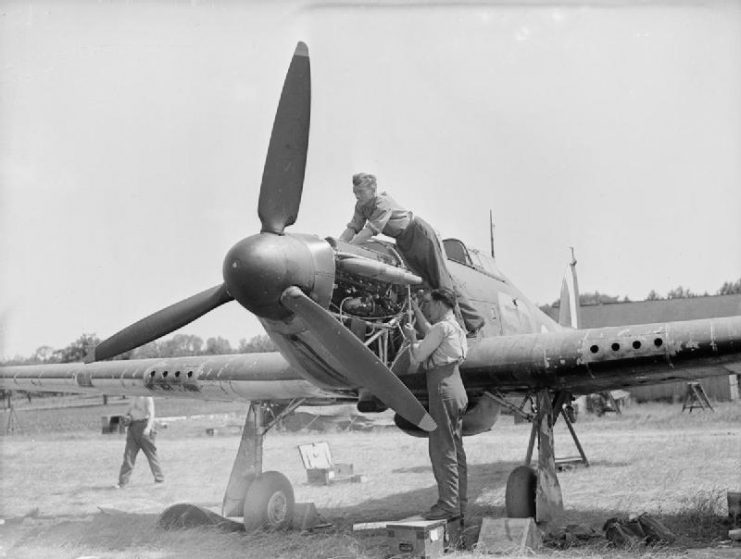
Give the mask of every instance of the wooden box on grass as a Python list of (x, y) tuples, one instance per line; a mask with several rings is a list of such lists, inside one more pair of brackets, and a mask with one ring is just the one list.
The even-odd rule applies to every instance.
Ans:
[(353, 473), (353, 465), (349, 463), (333, 463), (329, 446), (327, 442), (309, 443), (298, 446), (303, 464), (307, 473), (307, 483), (317, 485), (328, 485), (331, 483), (341, 481), (355, 481)]
[(446, 520), (406, 520), (387, 524), (387, 533), (390, 550), (393, 556), (401, 556), (407, 558), (434, 559), (442, 556), (444, 552), (445, 526)]

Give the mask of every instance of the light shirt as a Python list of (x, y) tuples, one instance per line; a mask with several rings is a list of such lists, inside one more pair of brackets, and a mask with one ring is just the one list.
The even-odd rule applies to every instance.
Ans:
[(134, 397), (128, 409), (127, 414), (131, 419), (133, 421), (145, 420), (150, 418), (154, 419), (154, 403), (152, 397)]
[(368, 229), (374, 234), (382, 234), (395, 238), (403, 232), (412, 220), (412, 213), (402, 207), (386, 193), (382, 192), (364, 204), (356, 203), (354, 214), (347, 227), (357, 233), (364, 228)]
[(423, 363), (424, 368), (428, 370), (449, 364), (462, 362), (466, 358), (467, 348), (466, 334), (458, 323), (452, 311), (449, 311), (440, 321), (430, 327), (424, 339), (414, 344), (413, 359)]

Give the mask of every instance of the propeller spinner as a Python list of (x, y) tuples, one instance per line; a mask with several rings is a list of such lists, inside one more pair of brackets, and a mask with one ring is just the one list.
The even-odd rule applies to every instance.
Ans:
[(427, 431), (433, 430), (437, 425), (409, 390), (370, 350), (343, 327), (321, 306), (304, 294), (315, 289), (317, 276), (335, 271), (332, 257), (317, 247), (317, 238), (300, 235), (285, 235), (285, 228), (295, 223), (300, 205), (307, 157), (311, 96), (310, 64), (306, 45), (299, 41), (286, 76), (273, 126), (260, 189), (258, 213), (262, 225), (261, 232), (237, 242), (227, 254), (223, 266), (224, 283), (183, 300), (152, 314), (125, 328), (99, 344), (87, 360), (97, 361), (107, 359), (145, 344), (178, 329), (223, 304), (235, 299), (244, 307), (262, 318), (278, 320), (298, 315), (315, 329), (323, 345), (330, 349), (347, 371), (348, 378), (356, 384), (369, 389), (400, 415)]

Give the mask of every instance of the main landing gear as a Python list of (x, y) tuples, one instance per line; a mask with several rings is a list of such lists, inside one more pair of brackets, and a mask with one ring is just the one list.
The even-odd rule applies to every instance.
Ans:
[[(563, 501), (556, 471), (558, 461), (555, 457), (554, 448), (553, 425), (561, 414), (580, 453), (579, 459), (567, 459), (572, 462), (576, 460), (588, 466), (588, 461), (574, 430), (569, 414), (568, 406), (572, 396), (564, 391), (558, 391), (552, 400), (550, 391), (542, 388), (536, 392), (536, 415), (527, 413), (507, 402), (507, 407), (514, 408), (512, 411), (532, 422), (532, 427), (525, 464), (516, 468), (509, 476), (505, 494), (505, 504), (507, 516), (513, 518), (533, 517), (539, 523), (550, 525), (557, 525), (563, 517)], [(536, 439), (538, 443), (538, 461), (537, 470), (531, 467), (533, 449)]]
[(266, 527), (270, 529), (283, 529), (289, 527), (293, 516), (295, 502), (293, 489), (288, 479), (278, 471), (269, 471), (257, 475), (246, 491), (243, 512), (243, 522), (246, 530), (251, 530)]
[(270, 408), (264, 402), (251, 402), (247, 414), (240, 444), (222, 504), (222, 514), (226, 517), (243, 517), (244, 528), (249, 531), (262, 528), (275, 530), (288, 528), (291, 524), (295, 503), (293, 489), (288, 479), (278, 471), (262, 472), (263, 439), (268, 430), (303, 403), (303, 400), (294, 400), (278, 414), (269, 413)]

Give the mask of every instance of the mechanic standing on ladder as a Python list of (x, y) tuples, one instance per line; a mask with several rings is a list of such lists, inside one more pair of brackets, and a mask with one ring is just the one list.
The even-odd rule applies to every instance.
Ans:
[(452, 520), (464, 517), (467, 500), (467, 463), (462, 438), (462, 420), (468, 401), (459, 370), (459, 364), (465, 359), (467, 350), (466, 335), (454, 316), (455, 294), (450, 290), (442, 288), (433, 290), (424, 297), (424, 314), (414, 300), (412, 304), (417, 320), (417, 324), (425, 335), (423, 340), (418, 341), (415, 327), (410, 324), (405, 325), (404, 332), (411, 345), (410, 350), (413, 361), (421, 363), (425, 370), (429, 400), (429, 413), (437, 424), (436, 430), (428, 434), (430, 459), (438, 488), (438, 501), (423, 515), (427, 520), (441, 519)]

